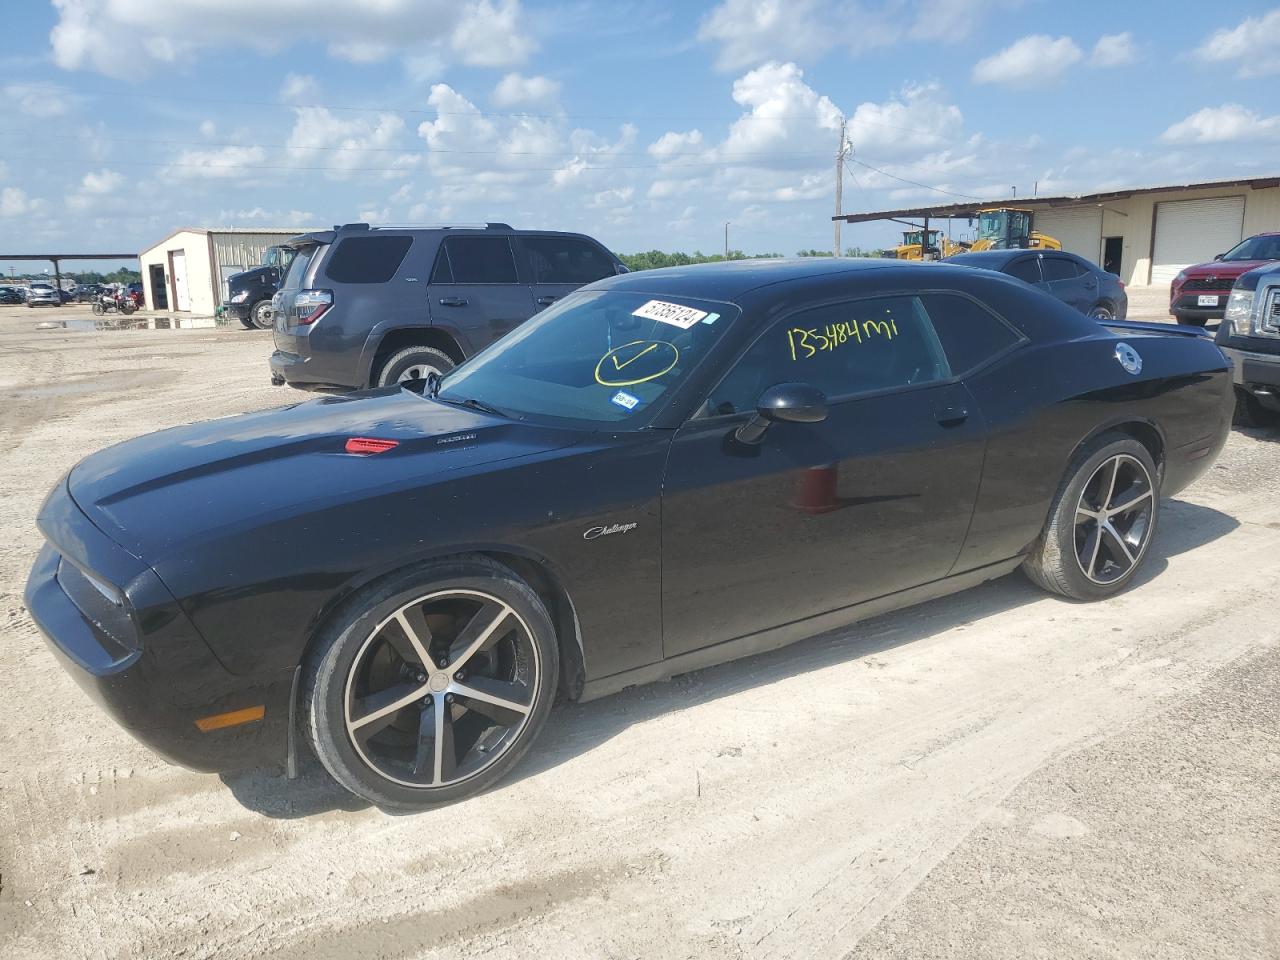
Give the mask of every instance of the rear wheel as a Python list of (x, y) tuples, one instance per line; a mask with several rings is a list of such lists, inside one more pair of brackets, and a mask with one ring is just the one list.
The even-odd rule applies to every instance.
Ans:
[(1111, 321), (1115, 319), (1115, 314), (1113, 309), (1109, 304), (1103, 303), (1099, 303), (1093, 307), (1089, 315), (1092, 318), (1101, 322)]
[(402, 349), (388, 357), (382, 364), (374, 381), (376, 386), (386, 386), (418, 379), (425, 379), (430, 372), (442, 375), (452, 369), (455, 364), (449, 356), (439, 349), (422, 345), (414, 345)]
[(1029, 578), (1047, 590), (1078, 600), (1100, 600), (1120, 592), (1132, 579), (1144, 560), (1156, 528), (1159, 511), (1158, 471), (1146, 447), (1131, 437), (1108, 433), (1090, 443), (1076, 456), (1057, 494), (1044, 533), (1022, 566)]
[(558, 649), (551, 619), (537, 594), (508, 568), (483, 558), (427, 563), (394, 575), (355, 601), (345, 616), (320, 638), (305, 668), (305, 716), (314, 750), (330, 774), (345, 788), (381, 807), (408, 810), (456, 801), (485, 789), (505, 774), (528, 749), (550, 713), (558, 675)]

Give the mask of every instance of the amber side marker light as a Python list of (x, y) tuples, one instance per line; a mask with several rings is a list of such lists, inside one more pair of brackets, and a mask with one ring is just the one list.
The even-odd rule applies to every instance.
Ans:
[(348, 439), (345, 445), (346, 453), (365, 455), (376, 454), (390, 450), (398, 446), (398, 441), (372, 438), (357, 437)]
[(202, 733), (257, 721), (262, 720), (265, 714), (265, 705), (255, 706), (197, 719), (194, 723)]

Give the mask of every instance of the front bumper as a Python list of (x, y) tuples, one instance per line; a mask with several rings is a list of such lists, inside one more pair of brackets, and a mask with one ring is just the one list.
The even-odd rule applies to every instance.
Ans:
[[(41, 510), (40, 527), (50, 541), (43, 547), (30, 574), (24, 596), (25, 605), (63, 667), (99, 707), (136, 738), (168, 760), (199, 771), (220, 772), (286, 761), (291, 712), (292, 670), (264, 677), (242, 677), (231, 673), (219, 662), (156, 574), (96, 529), (70, 498), (62, 481)], [(78, 606), (59, 581), (59, 565), (66, 560), (106, 584), (117, 585), (132, 609), (136, 635), (122, 642)], [(262, 705), (262, 719), (241, 725), (202, 731), (195, 721)]]
[(1231, 361), (1233, 382), (1236, 386), (1255, 396), (1265, 406), (1274, 410), (1280, 410), (1280, 354), (1271, 354), (1228, 346), (1219, 346)]
[(252, 305), (246, 301), (237, 303), (228, 301), (223, 306), (225, 314), (238, 320), (244, 321), (249, 319)]
[[(1207, 320), (1214, 319), (1219, 320), (1223, 319), (1226, 305), (1229, 297), (1229, 291), (1194, 291), (1187, 293), (1182, 293), (1172, 299), (1169, 311), (1176, 316), (1203, 319)], [(1200, 296), (1212, 296), (1216, 298), (1216, 304), (1212, 306), (1201, 306), (1198, 301)]]

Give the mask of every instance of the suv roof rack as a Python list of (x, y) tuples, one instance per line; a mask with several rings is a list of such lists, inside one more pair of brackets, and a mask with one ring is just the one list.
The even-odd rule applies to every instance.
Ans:
[(374, 227), (367, 223), (334, 224), (333, 231), (348, 230), (409, 229), (468, 229), (515, 230), (512, 226), (506, 223), (498, 222), (452, 223), (422, 223), (400, 224), (384, 223)]

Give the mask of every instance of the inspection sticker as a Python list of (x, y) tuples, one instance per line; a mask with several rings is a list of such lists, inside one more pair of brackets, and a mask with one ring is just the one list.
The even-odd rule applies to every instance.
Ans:
[(632, 315), (673, 325), (683, 329), (688, 329), (707, 316), (707, 312), (676, 304), (657, 300), (650, 300), (632, 313)]
[(624, 391), (619, 390), (611, 399), (613, 403), (628, 410), (633, 410), (640, 402), (639, 398)]

